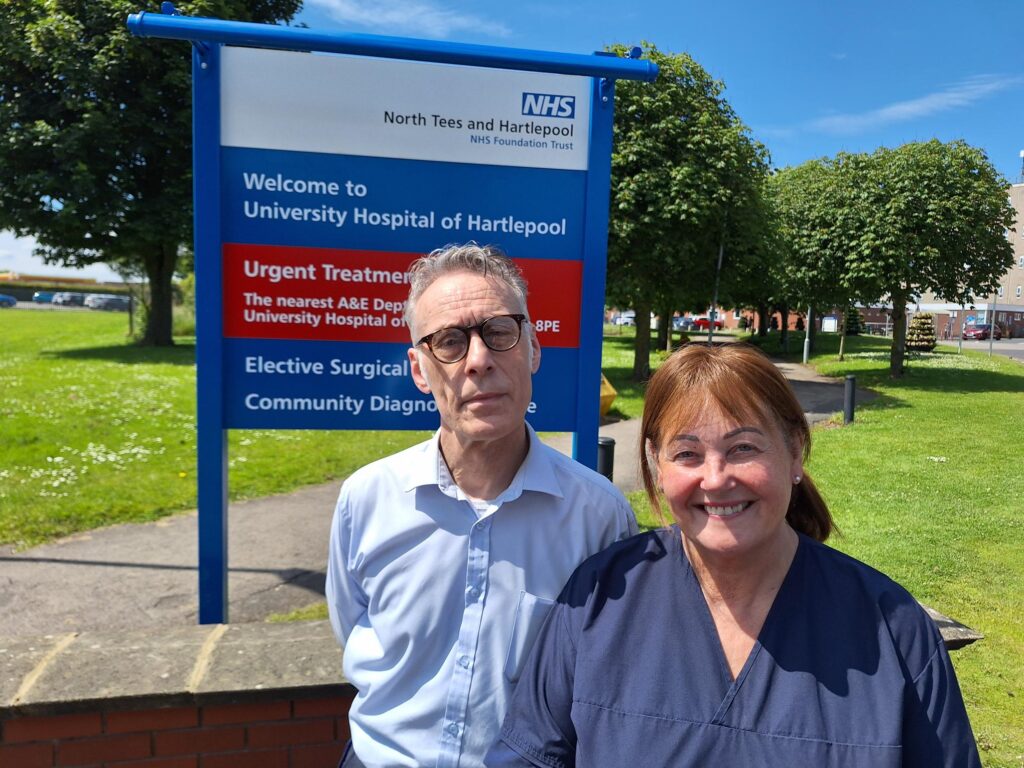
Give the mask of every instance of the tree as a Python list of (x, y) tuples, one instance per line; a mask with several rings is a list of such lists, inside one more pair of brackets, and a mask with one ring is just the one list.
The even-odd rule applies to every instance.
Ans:
[[(877, 290), (873, 283), (866, 284), (850, 272), (847, 261), (850, 242), (861, 234), (866, 214), (859, 192), (860, 169), (866, 156), (841, 154), (834, 159), (820, 159), (778, 171), (770, 180), (779, 223), (781, 247), (781, 277), (778, 281), (784, 290), (776, 302), (787, 307), (812, 307), (817, 311), (848, 306)], [(845, 339), (841, 339), (840, 359)]]
[(894, 333), (890, 359), (890, 377), (897, 378), (903, 374), (907, 302), (928, 291), (940, 299), (967, 305), (974, 295), (988, 295), (995, 290), (1001, 277), (1012, 264), (1012, 246), (1005, 233), (1014, 226), (1015, 214), (1008, 198), (1008, 185), (993, 167), (984, 152), (961, 141), (945, 143), (935, 141), (910, 143), (894, 149), (877, 149), (862, 175), (859, 194), (870, 214), (862, 231), (850, 246), (848, 271), (857, 281), (875, 285), (876, 298), (888, 297), (891, 302)]
[(895, 378), (903, 374), (907, 302), (928, 291), (945, 300), (967, 305), (973, 295), (989, 295), (1012, 262), (1012, 248), (1004, 234), (1014, 223), (1014, 213), (1007, 196), (1007, 186), (982, 151), (957, 140), (946, 144), (933, 140), (865, 154), (844, 154), (779, 172), (773, 180), (787, 251), (787, 278), (791, 297), (813, 307), (847, 307), (858, 301), (865, 305), (884, 300), (891, 301), (894, 333), (890, 356), (890, 375)]
[[(644, 44), (644, 56), (660, 65), (659, 77), (654, 84), (626, 81), (617, 83), (609, 234), (607, 303), (636, 310), (636, 339), (633, 376), (638, 381), (647, 377), (650, 336), (650, 312), (655, 309), (670, 318), (673, 309), (706, 307), (711, 298), (719, 244), (723, 243), (728, 260), (722, 274), (746, 253), (739, 245), (754, 214), (759, 181), (767, 172), (767, 152), (754, 141), (721, 95), (722, 87), (688, 55), (663, 53), (651, 44)], [(627, 48), (615, 45), (611, 50), (623, 56)]]
[[(172, 280), (180, 252), (191, 240), (191, 50), (184, 42), (133, 38), (125, 28), (128, 14), (142, 10), (157, 10), (160, 3), (137, 0), (7, 0), (0, 8), (0, 213), (0, 228), (37, 238), (37, 252), (47, 262), (76, 267), (101, 262), (123, 271), (141, 270), (149, 281), (150, 303), (143, 344), (171, 345)], [(181, 4), (182, 13), (259, 22), (289, 21), (301, 6), (301, 0), (203, 0)]]

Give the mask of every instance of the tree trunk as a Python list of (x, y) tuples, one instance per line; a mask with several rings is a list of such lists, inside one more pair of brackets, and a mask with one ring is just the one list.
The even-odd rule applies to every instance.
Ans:
[(650, 352), (650, 306), (645, 304), (638, 304), (635, 308), (635, 321), (636, 335), (634, 349), (634, 359), (632, 379), (637, 382), (644, 382), (649, 378), (650, 372), (649, 360)]
[(768, 331), (770, 320), (770, 313), (767, 305), (760, 305), (757, 307), (758, 325), (757, 334), (760, 338), (766, 336)]
[(658, 325), (658, 330), (656, 344), (656, 349), (671, 349), (671, 311), (662, 308), (660, 314), (660, 321)]
[(145, 332), (139, 344), (149, 346), (173, 346), (173, 335), (172, 306), (173, 300), (172, 281), (177, 259), (177, 243), (161, 242), (148, 251), (145, 257), (145, 268), (150, 290), (150, 303)]
[(780, 346), (784, 353), (788, 353), (789, 337), (789, 310), (788, 306), (782, 306), (778, 309), (780, 316)]
[(901, 378), (904, 372), (904, 363), (906, 332), (906, 295), (894, 295), (892, 299), (893, 307), (891, 315), (893, 324), (893, 338), (890, 359), (890, 377), (894, 379)]
[(817, 324), (819, 316), (819, 311), (815, 308), (811, 308), (806, 319), (805, 326), (805, 331), (809, 340), (809, 353), (815, 353), (817, 334)]

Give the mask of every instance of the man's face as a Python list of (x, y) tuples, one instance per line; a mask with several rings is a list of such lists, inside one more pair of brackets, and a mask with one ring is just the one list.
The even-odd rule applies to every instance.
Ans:
[[(504, 352), (491, 351), (476, 332), (471, 332), (468, 352), (463, 360), (450, 364), (438, 363), (424, 343), (408, 351), (414, 382), (423, 393), (433, 393), (440, 415), (442, 432), (447, 431), (462, 442), (499, 440), (522, 431), (526, 410), (532, 394), (531, 376), (540, 366), (540, 349), (534, 334), (524, 321), (522, 337), (516, 346)], [(492, 317), (523, 312), (515, 293), (500, 281), (469, 272), (456, 272), (439, 277), (421, 294), (414, 308), (413, 331), (417, 340), (442, 328), (476, 326)]]

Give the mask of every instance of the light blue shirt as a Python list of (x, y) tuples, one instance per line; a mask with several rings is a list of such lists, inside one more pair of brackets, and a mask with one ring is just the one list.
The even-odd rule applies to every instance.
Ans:
[(438, 437), (362, 468), (343, 484), (333, 520), (327, 568), (326, 596), (333, 629), (344, 646), (344, 675), (359, 691), (349, 714), (354, 751), (368, 768), (418, 767), (477, 768), (497, 737), (510, 695), (543, 618), (576, 566), (590, 555), (637, 531), (635, 518), (623, 495), (605, 478), (546, 446), (529, 427), (529, 453), (510, 485), (496, 500), (474, 504), (454, 483), (439, 452)]

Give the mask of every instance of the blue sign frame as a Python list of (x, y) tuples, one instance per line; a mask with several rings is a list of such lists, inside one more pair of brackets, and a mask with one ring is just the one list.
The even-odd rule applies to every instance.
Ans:
[[(654, 81), (659, 70), (653, 62), (602, 55), (564, 54), (379, 36), (318, 33), (313, 30), (179, 16), (165, 5), (166, 14), (140, 13), (129, 16), (128, 29), (135, 35), (187, 40), (193, 44), (193, 96), (197, 383), (197, 429), (199, 533), (199, 623), (219, 623), (228, 620), (227, 547), (227, 429), (231, 421), (226, 403), (225, 355), (234, 354), (225, 342), (223, 253), (225, 224), (222, 206), (223, 171), (221, 100), (222, 49), (225, 44), (291, 51), (314, 51), (510, 70), (590, 77), (590, 129), (582, 218), (582, 265), (573, 457), (591, 467), (596, 467), (600, 376), (615, 78)], [(552, 111), (551, 117), (567, 116), (575, 106), (553, 94), (523, 93), (523, 105)]]

